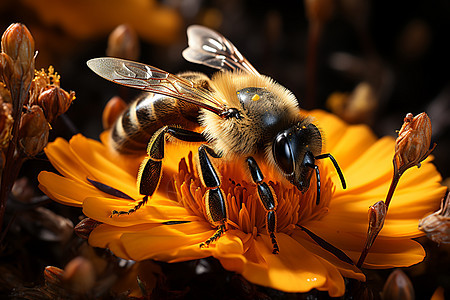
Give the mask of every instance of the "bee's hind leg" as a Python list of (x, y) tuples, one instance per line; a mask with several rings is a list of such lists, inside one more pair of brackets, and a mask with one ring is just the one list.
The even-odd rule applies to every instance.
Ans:
[(207, 190), (205, 194), (205, 203), (208, 219), (211, 224), (217, 228), (216, 232), (208, 239), (204, 242), (200, 244), (200, 247), (207, 247), (211, 243), (218, 239), (225, 231), (226, 229), (225, 225), (227, 221), (227, 204), (223, 192), (220, 187), (221, 183), (216, 171), (208, 156), (208, 154), (215, 158), (219, 158), (222, 157), (209, 147), (203, 144), (199, 148), (199, 162), (201, 173), (201, 178)]
[(139, 188), (139, 193), (143, 195), (143, 199), (137, 202), (135, 206), (127, 211), (112, 210), (111, 217), (117, 215), (130, 214), (134, 212), (144, 205), (157, 189), (159, 185), (162, 173), (162, 161), (164, 157), (164, 152), (165, 138), (166, 134), (183, 141), (190, 142), (205, 142), (204, 136), (200, 133), (191, 131), (177, 127), (165, 126), (154, 133), (148, 145), (147, 152), (148, 156), (143, 161), (140, 166), (137, 179), (137, 185)]
[(253, 157), (247, 157), (246, 161), (252, 177), (253, 182), (257, 185), (258, 196), (266, 212), (266, 225), (267, 231), (271, 239), (273, 247), (273, 254), (279, 253), (279, 247), (275, 236), (276, 226), (277, 221), (276, 216), (277, 201), (272, 188), (264, 181), (263, 183), (264, 177), (256, 161)]

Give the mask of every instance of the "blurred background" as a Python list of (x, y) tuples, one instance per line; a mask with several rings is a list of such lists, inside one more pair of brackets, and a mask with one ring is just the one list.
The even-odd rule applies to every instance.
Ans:
[(76, 92), (77, 99), (67, 113), (78, 131), (95, 139), (102, 130), (100, 116), (105, 103), (117, 93), (118, 87), (93, 74), (86, 66), (87, 59), (106, 55), (109, 34), (119, 25), (127, 23), (138, 36), (137, 60), (156, 66), (172, 73), (193, 70), (212, 74), (215, 70), (186, 62), (180, 54), (187, 44), (186, 29), (190, 24), (202, 24), (215, 29), (231, 40), (253, 65), (262, 73), (270, 76), (289, 89), (298, 97), (300, 106), (305, 109), (320, 108), (333, 111), (351, 123), (368, 123), (379, 136), (388, 135), (395, 136), (406, 113), (411, 112), (415, 115), (423, 111), (429, 113), (433, 126), (433, 141), (439, 144), (434, 152), (436, 164), (444, 178), (450, 176), (450, 132), (450, 79), (450, 44), (447, 39), (450, 28), (450, 2), (443, 0), (421, 1), (376, 1), (347, 0), (269, 1), (133, 0), (129, 1), (73, 0), (60, 1), (54, 0), (2, 0), (0, 6), (0, 26), (4, 31), (11, 22), (22, 22), (32, 31), (38, 52), (35, 69), (46, 68), (51, 64), (61, 76), (61, 87)]
[[(297, 1), (177, 0), (0, 0), (0, 28), (2, 32), (13, 22), (23, 22), (33, 34), (37, 52), (36, 69), (47, 68), (51, 64), (61, 76), (61, 87), (68, 91), (75, 91), (77, 97), (64, 117), (57, 120), (50, 134), (50, 140), (62, 135), (67, 139), (77, 132), (96, 139), (102, 131), (102, 110), (109, 99), (119, 93), (127, 102), (138, 92), (123, 89), (99, 77), (87, 68), (86, 60), (106, 55), (110, 33), (119, 25), (127, 24), (137, 39), (130, 54), (134, 59), (174, 73), (191, 70), (212, 74), (215, 70), (186, 62), (180, 54), (187, 45), (186, 28), (193, 24), (202, 24), (218, 31), (228, 38), (261, 73), (272, 77), (295, 94), (301, 107), (307, 109), (319, 108), (334, 112), (350, 123), (366, 123), (380, 136), (388, 135), (396, 137), (407, 112), (415, 114), (425, 111), (430, 116), (433, 127), (432, 142), (439, 144), (434, 152), (436, 166), (444, 178), (450, 178), (450, 45), (449, 41), (450, 23), (450, 2), (446, 0), (414, 1), (316, 0)], [(37, 186), (36, 176), (44, 168), (48, 168), (48, 163), (43, 155), (25, 164), (22, 173), (30, 179), (31, 185)], [(429, 299), (440, 279), (448, 286), (449, 276), (426, 278), (423, 272), (413, 271), (413, 281), (418, 284), (422, 281), (432, 281), (422, 295)], [(448, 265), (449, 259), (447, 250), (440, 259)], [(441, 267), (437, 261), (430, 266)]]

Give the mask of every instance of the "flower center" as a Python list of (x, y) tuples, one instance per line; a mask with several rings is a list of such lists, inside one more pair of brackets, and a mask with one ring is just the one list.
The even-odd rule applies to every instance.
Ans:
[[(265, 181), (273, 188), (278, 205), (276, 210), (277, 218), (277, 226), (276, 231), (290, 234), (295, 227), (313, 219), (317, 220), (323, 217), (328, 211), (328, 207), (334, 190), (334, 186), (328, 174), (328, 169), (321, 164), (319, 166), (321, 177), (321, 197), (320, 204), (316, 206), (316, 179), (312, 178), (309, 190), (303, 194), (294, 186), (285, 180), (276, 177), (276, 173), (267, 171), (265, 166), (260, 166), (264, 174), (274, 175), (265, 177)], [(221, 174), (221, 187), (227, 203), (228, 226), (247, 233), (266, 233), (266, 212), (258, 196), (256, 184), (252, 183), (241, 164), (234, 162), (226, 162), (219, 164), (215, 163), (217, 172)], [(189, 153), (188, 162), (183, 158), (179, 164), (179, 171), (174, 177), (174, 181), (178, 202), (194, 214), (208, 220), (204, 197), (206, 189), (202, 184), (193, 162), (192, 153)]]

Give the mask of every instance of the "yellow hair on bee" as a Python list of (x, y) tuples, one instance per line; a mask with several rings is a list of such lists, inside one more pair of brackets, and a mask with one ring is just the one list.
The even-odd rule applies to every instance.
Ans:
[[(265, 113), (276, 112), (281, 112), (284, 118), (291, 120), (295, 120), (299, 118), (299, 110), (295, 96), (285, 88), (266, 76), (259, 76), (247, 74), (240, 72), (222, 72), (215, 74), (211, 80), (211, 86), (214, 91), (214, 98), (223, 103), (229, 108), (236, 108), (239, 112), (240, 118), (224, 118), (213, 113), (203, 110), (200, 117), (200, 123), (205, 128), (204, 133), (209, 143), (211, 143), (216, 150), (222, 152), (226, 159), (240, 158), (251, 155), (256, 155), (260, 152), (257, 145), (263, 137), (264, 131), (264, 121), (262, 117)], [(250, 100), (255, 107), (245, 107), (239, 99), (237, 92), (246, 88), (261, 88), (270, 93), (270, 98), (258, 95)]]

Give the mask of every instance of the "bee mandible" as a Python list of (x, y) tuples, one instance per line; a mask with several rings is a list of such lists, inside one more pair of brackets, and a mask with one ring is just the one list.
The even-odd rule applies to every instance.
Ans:
[(117, 151), (124, 153), (147, 151), (147, 156), (141, 164), (137, 180), (139, 192), (144, 197), (129, 211), (113, 211), (112, 215), (131, 214), (145, 204), (157, 189), (161, 178), (165, 143), (167, 136), (186, 142), (199, 143), (198, 152), (199, 175), (207, 191), (204, 196), (209, 223), (217, 229), (214, 235), (199, 246), (208, 246), (225, 232), (228, 219), (226, 199), (222, 190), (220, 178), (210, 158), (220, 158), (225, 161), (240, 160), (248, 170), (252, 181), (257, 187), (259, 199), (266, 212), (266, 228), (273, 245), (273, 253), (279, 253), (279, 248), (276, 239), (276, 217), (277, 201), (272, 188), (267, 182), (259, 166), (262, 163), (269, 165), (304, 194), (309, 189), (311, 178), (315, 173), (316, 181), (316, 203), (319, 204), (321, 191), (320, 172), (315, 160), (329, 158), (335, 167), (345, 190), (346, 184), (341, 169), (331, 154), (322, 152), (322, 138), (320, 130), (313, 124), (311, 119), (303, 115), (293, 94), (270, 78), (259, 73), (228, 39), (214, 31), (203, 26), (193, 25), (187, 31), (189, 47), (181, 53), (186, 60), (222, 70), (213, 75), (211, 79), (202, 73), (188, 72), (175, 75), (146, 64), (115, 58), (97, 58), (87, 61), (88, 66), (99, 75), (113, 82), (146, 91), (123, 112), (111, 130), (111, 141)]

